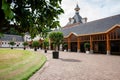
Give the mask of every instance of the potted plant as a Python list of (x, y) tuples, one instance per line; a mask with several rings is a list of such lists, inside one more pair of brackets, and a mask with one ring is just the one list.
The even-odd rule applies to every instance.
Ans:
[(25, 47), (29, 44), (27, 42), (23, 42), (24, 50), (27, 48)]
[(67, 51), (68, 44), (67, 43), (63, 43), (63, 51)]
[(13, 47), (16, 43), (14, 41), (10, 41), (9, 44), (11, 45), (11, 49), (13, 49)]
[(39, 42), (37, 41), (33, 41), (32, 43), (32, 47), (34, 47), (34, 51), (37, 51), (37, 47), (39, 46)]
[(90, 43), (85, 43), (84, 46), (86, 53), (90, 53), (89, 48), (90, 50)]
[(53, 51), (53, 58), (59, 59), (57, 58), (59, 58), (59, 54), (58, 49), (59, 45), (62, 44), (63, 40), (64, 36), (63, 38), (63, 33), (61, 32), (52, 32), (49, 34), (49, 38), (53, 44), (55, 48), (55, 51)]
[(45, 48), (45, 53), (47, 53), (47, 49), (49, 45), (48, 37), (47, 39), (46, 37), (43, 42), (44, 50)]

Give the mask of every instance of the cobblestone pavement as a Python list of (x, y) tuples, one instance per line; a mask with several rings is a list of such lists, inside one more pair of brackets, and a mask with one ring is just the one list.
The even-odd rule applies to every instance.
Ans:
[(58, 59), (52, 59), (52, 52), (50, 51), (47, 52), (49, 53), (45, 53), (43, 51), (39, 51), (37, 52), (43, 53), (47, 56), (48, 59), (44, 66), (29, 79), (30, 80), (120, 80), (120, 56), (107, 55), (97, 54), (93, 54), (77, 53), (63, 52), (59, 52), (60, 56), (60, 58)]

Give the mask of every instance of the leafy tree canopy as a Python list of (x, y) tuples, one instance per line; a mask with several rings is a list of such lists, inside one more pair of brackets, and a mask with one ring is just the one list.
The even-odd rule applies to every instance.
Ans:
[(38, 47), (40, 45), (39, 42), (40, 41), (33, 41), (32, 44), (33, 47)]
[(49, 39), (47, 38), (45, 38), (43, 42), (44, 47), (47, 48), (49, 45)]
[(49, 35), (49, 37), (52, 42), (55, 46), (55, 47), (58, 46), (63, 43), (63, 39), (64, 37), (62, 32), (51, 32)]
[(23, 45), (26, 46), (28, 45), (28, 42), (23, 42)]
[(10, 41), (9, 44), (13, 46), (16, 44), (14, 41)]
[(45, 34), (53, 28), (57, 28), (55, 27), (60, 26), (59, 24), (58, 17), (62, 12), (63, 14), (63, 10), (60, 5), (61, 4), (61, 0), (1, 0), (0, 3), (0, 27), (1, 25), (0, 32), (3, 33), (9, 31), (9, 30), (11, 27), (18, 31), (19, 33), (23, 33), (28, 32), (31, 34), (31, 37), (35, 37), (38, 34), (47, 35)]

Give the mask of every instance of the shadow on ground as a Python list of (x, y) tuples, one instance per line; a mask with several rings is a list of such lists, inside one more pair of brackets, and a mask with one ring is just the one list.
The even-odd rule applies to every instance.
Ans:
[(82, 62), (80, 60), (72, 59), (67, 59), (59, 58), (60, 60), (68, 62)]

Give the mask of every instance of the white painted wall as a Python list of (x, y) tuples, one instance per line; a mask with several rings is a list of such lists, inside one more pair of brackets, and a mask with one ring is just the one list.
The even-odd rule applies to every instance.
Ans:
[[(1, 41), (0, 47), (11, 47), (11, 45), (9, 45), (9, 42), (11, 41)], [(24, 43), (22, 42), (15, 42), (16, 44), (12, 47), (18, 47), (19, 48), (24, 47), (22, 44)], [(18, 45), (19, 46), (17, 46), (17, 45)]]
[(31, 39), (30, 35), (25, 35), (24, 37), (24, 41), (31, 41)]

